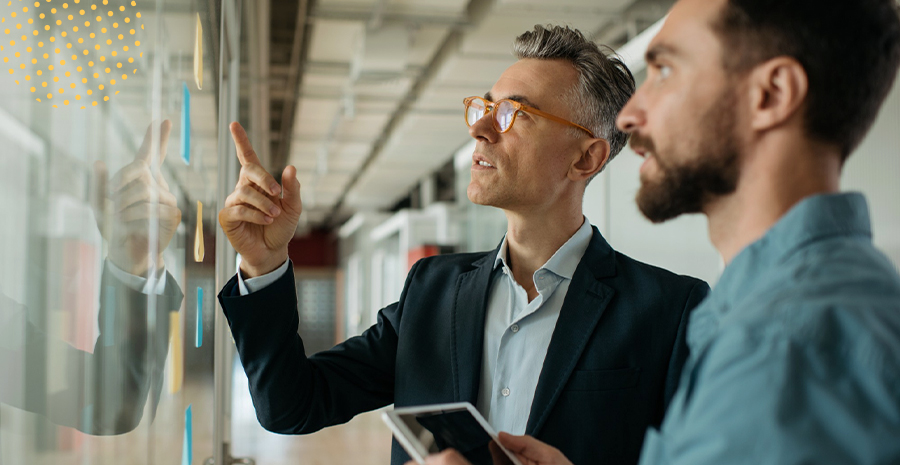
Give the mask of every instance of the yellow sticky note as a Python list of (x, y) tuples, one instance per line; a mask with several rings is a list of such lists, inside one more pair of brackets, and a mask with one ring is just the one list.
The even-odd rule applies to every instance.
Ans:
[(181, 390), (183, 379), (183, 346), (179, 312), (169, 312), (170, 320), (170, 357), (167, 366), (168, 370), (167, 377), (169, 381), (168, 385), (169, 393), (174, 394)]
[(194, 254), (195, 262), (202, 262), (205, 254), (205, 248), (203, 236), (202, 215), (203, 217), (202, 208), (202, 202), (197, 201), (197, 220), (195, 233)]
[(194, 54), (194, 72), (195, 82), (198, 89), (202, 89), (203, 81), (203, 58), (202, 35), (202, 25), (199, 13), (196, 16), (196, 32)]

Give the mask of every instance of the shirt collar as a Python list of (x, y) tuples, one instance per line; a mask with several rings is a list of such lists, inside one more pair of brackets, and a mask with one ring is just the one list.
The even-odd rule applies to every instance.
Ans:
[(871, 237), (868, 209), (864, 196), (857, 193), (819, 195), (806, 198), (789, 210), (764, 236), (741, 251), (726, 268), (711, 294), (692, 314), (687, 336), (689, 346), (693, 352), (706, 345), (717, 332), (722, 318), (733, 308), (752, 295), (759, 286), (764, 286), (767, 279), (773, 279), (771, 271), (797, 252), (815, 242), (836, 237)]
[[(585, 217), (581, 226), (553, 255), (540, 269), (545, 269), (553, 273), (562, 278), (571, 279), (587, 248), (590, 243), (593, 232), (590, 223)], [(508, 244), (506, 234), (502, 241), (494, 262), (494, 268), (508, 266), (507, 261), (507, 248)]]
[(743, 293), (737, 291), (750, 289), (759, 281), (766, 277), (766, 270), (781, 263), (799, 250), (811, 243), (834, 237), (862, 236), (871, 239), (872, 235), (868, 207), (864, 196), (859, 193), (841, 193), (817, 195), (802, 200), (784, 215), (763, 237), (742, 250), (726, 268), (719, 281), (716, 294), (736, 296)]

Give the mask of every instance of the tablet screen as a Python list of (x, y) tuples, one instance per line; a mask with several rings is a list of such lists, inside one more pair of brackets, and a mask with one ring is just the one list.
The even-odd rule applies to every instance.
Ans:
[(406, 413), (397, 415), (429, 453), (435, 453), (448, 448), (455, 449), (474, 465), (511, 465), (512, 462), (499, 447), (490, 435), (465, 407), (425, 413)]

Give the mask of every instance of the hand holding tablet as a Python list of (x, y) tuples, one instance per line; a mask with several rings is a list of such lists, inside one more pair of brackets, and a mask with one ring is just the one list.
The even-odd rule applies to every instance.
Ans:
[(497, 440), (497, 435), (486, 421), (470, 403), (465, 402), (393, 409), (382, 414), (382, 419), (386, 422), (401, 445), (414, 461), (424, 465), (426, 455), (451, 448), (456, 450), (474, 465), (521, 465), (512, 453), (502, 447)]

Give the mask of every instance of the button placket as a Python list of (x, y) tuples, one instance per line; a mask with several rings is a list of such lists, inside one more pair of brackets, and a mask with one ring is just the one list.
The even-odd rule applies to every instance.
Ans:
[[(508, 398), (510, 391), (508, 385), (511, 379), (511, 368), (507, 355), (510, 350), (510, 342), (508, 338), (512, 336), (508, 331), (502, 335), (498, 355), (498, 361), (494, 378), (494, 389), (502, 387), (499, 391), (501, 395), (500, 399)], [(505, 410), (504, 403), (498, 405), (498, 414), (502, 416)]]

